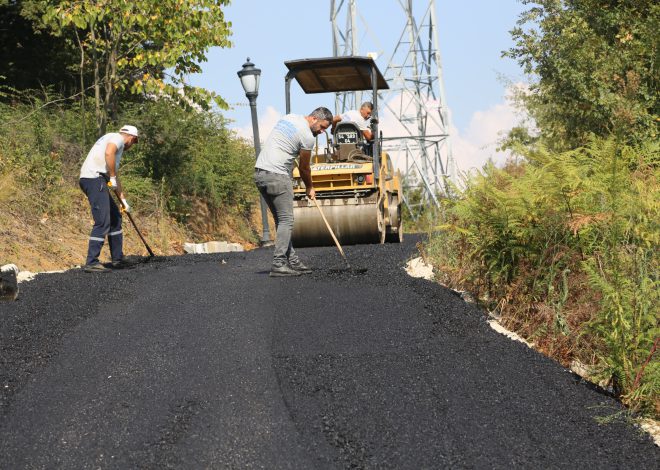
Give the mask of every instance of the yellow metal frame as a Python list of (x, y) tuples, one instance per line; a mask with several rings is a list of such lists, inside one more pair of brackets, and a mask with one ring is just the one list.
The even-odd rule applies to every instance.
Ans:
[[(379, 177), (376, 181), (373, 162), (329, 162), (327, 154), (319, 154), (317, 149), (311, 160), (312, 179), (317, 195), (333, 205), (347, 203), (346, 196), (352, 192), (364, 195), (371, 193), (370, 202), (362, 198), (358, 199), (369, 205), (375, 204), (377, 208), (378, 220), (377, 220), (380, 243), (384, 243), (388, 233), (400, 219), (401, 176), (399, 170), (395, 170), (389, 154), (383, 152), (380, 157)], [(294, 195), (300, 200), (306, 192), (300, 176), (297, 164), (293, 171)], [(364, 180), (361, 184), (356, 180), (360, 176), (364, 176)], [(337, 192), (337, 196), (332, 195)]]

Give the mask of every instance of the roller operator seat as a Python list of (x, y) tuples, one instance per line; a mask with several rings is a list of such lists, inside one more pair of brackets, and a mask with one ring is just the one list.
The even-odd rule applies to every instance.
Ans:
[(335, 136), (335, 152), (339, 161), (347, 161), (358, 152), (362, 153), (362, 147), (365, 141), (363, 137), (362, 132), (356, 123), (348, 121), (342, 121), (336, 125), (334, 134)]

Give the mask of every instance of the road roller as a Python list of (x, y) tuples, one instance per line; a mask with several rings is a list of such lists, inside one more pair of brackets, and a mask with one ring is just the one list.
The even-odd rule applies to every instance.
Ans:
[[(371, 91), (373, 104), (371, 128), (373, 136), (379, 136), (369, 142), (365, 141), (358, 124), (348, 121), (339, 121), (334, 130), (334, 135), (326, 135), (325, 145), (319, 145), (318, 137), (311, 161), (311, 172), (317, 200), (335, 235), (341, 244), (401, 242), (403, 238), (401, 210), (401, 176), (387, 153), (382, 151), (382, 137), (378, 131), (378, 90), (387, 89), (388, 85), (371, 57), (344, 56), (328, 58), (295, 60), (285, 62), (288, 72), (285, 78), (287, 114), (291, 112), (290, 101), (290, 86), (294, 79), (305, 93), (334, 93), (350, 91)], [(292, 240), (295, 247), (333, 245), (333, 239), (316, 205), (306, 197), (304, 182), (295, 166), (292, 177), (294, 196), (294, 224)]]

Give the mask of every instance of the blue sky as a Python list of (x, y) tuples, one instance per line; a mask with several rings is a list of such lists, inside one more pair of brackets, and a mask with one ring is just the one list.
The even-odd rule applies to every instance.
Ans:
[[(514, 82), (525, 82), (522, 73), (516, 62), (501, 58), (501, 51), (513, 46), (509, 33), (524, 8), (518, 0), (436, 0), (439, 38), (447, 103), (455, 126), (455, 139), (460, 153), (463, 139), (465, 146), (464, 153), (480, 152), (479, 162), (492, 155), (493, 134), (512, 126), (513, 114), (504, 97), (506, 91), (500, 75)], [(203, 73), (190, 77), (190, 83), (215, 91), (234, 107), (222, 114), (234, 121), (233, 127), (248, 130), (251, 122), (247, 100), (236, 74), (248, 56), (262, 71), (258, 102), (262, 139), (278, 116), (284, 113), (284, 61), (293, 59), (332, 56), (332, 35), (329, 0), (312, 2), (297, 0), (235, 0), (225, 11), (226, 17), (232, 24), (234, 48), (226, 49), (215, 48), (208, 53), (208, 63), (203, 64)], [(358, 10), (364, 21), (358, 23), (362, 43), (371, 50), (377, 42), (383, 54), (378, 62), (381, 67), (391, 53), (405, 25), (405, 18), (398, 0), (357, 0)], [(305, 95), (294, 89), (292, 100), (292, 112), (303, 114), (322, 104), (334, 110), (333, 95)], [(428, 1), (414, 0), (415, 9), (425, 9)]]

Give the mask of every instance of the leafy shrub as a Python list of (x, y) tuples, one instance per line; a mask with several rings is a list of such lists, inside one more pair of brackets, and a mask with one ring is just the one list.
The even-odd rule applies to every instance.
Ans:
[(255, 159), (253, 147), (246, 142), (235, 137), (227, 127), (223, 117), (214, 113), (199, 111), (185, 111), (165, 99), (153, 102), (146, 102), (129, 109), (123, 117), (124, 121), (134, 123), (142, 133), (140, 144), (123, 158), (123, 169), (127, 174), (149, 179), (164, 187), (169, 197), (169, 208), (184, 219), (190, 208), (191, 198), (201, 198), (215, 208), (225, 205), (235, 206), (248, 213), (257, 199), (252, 179), (253, 168)]
[(11, 174), (18, 187), (13, 189), (20, 191), (20, 199), (26, 202), (15, 208), (22, 214), (34, 216), (43, 213), (65, 213), (71, 209), (71, 186), (64, 180), (63, 165), (63, 155), (59, 152), (55, 142), (61, 138), (60, 117), (75, 112), (57, 108), (49, 114), (41, 110), (42, 102), (35, 99), (30, 106), (25, 104), (14, 106), (0, 104), (0, 117), (3, 123), (0, 127), (0, 174)]

